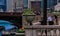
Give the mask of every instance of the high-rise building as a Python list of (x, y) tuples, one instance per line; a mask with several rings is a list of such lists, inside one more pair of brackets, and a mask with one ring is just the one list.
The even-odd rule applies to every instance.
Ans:
[(23, 0), (0, 0), (0, 9), (4, 10), (2, 11), (7, 11), (15, 9), (19, 10), (18, 11), (22, 9), (19, 9), (23, 7)]
[(47, 0), (47, 7), (49, 8), (53, 7), (57, 4), (57, 0)]
[[(47, 0), (47, 8), (52, 8), (57, 4), (57, 0)], [(44, 4), (44, 0), (42, 0), (41, 2), (41, 6), (43, 9)]]
[[(52, 7), (52, 10), (57, 3), (57, 0), (47, 0), (47, 8), (51, 9)], [(29, 0), (24, 0), (24, 7), (28, 7), (28, 8), (31, 7), (29, 3)], [(41, 7), (42, 9), (44, 5), (44, 0), (41, 0), (41, 5), (40, 3)], [(36, 0), (31, 0), (34, 1), (38, 1)], [(30, 6), (28, 6), (28, 5), (29, 5)]]
[[(40, 4), (41, 5), (40, 8), (43, 8), (44, 5), (44, 2), (43, 2), (44, 0), (0, 0), (0, 8), (3, 8), (3, 10), (11, 10), (14, 9), (14, 3), (15, 3), (15, 1), (16, 1), (17, 4), (17, 8), (19, 8), (20, 5), (20, 9), (23, 6), (24, 7), (24, 9), (31, 8), (31, 6), (30, 6), (31, 4), (30, 3), (31, 1), (41, 1), (41, 4)], [(47, 8), (54, 8), (55, 5), (56, 5), (57, 3), (60, 2), (60, 0), (58, 0), (58, 2), (57, 2), (57, 0), (47, 0)], [(3, 4), (5, 5), (3, 6)], [(2, 6), (1, 6), (2, 3)], [(22, 4), (23, 4), (23, 5)], [(21, 5), (22, 5), (22, 6)]]

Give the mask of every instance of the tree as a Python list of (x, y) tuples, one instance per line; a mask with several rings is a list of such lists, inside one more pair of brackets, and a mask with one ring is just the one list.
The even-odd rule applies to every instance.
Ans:
[(29, 15), (34, 14), (33, 9), (27, 9), (23, 11), (23, 15)]

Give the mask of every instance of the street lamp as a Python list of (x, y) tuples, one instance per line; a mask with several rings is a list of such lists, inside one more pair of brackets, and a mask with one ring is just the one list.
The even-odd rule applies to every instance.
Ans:
[[(44, 0), (44, 4), (43, 13), (43, 18), (42, 22), (44, 23), (41, 24), (46, 25), (47, 25), (47, 0)], [(45, 30), (46, 36), (47, 36), (47, 30)]]
[(43, 21), (42, 19), (43, 23), (41, 24), (46, 25), (47, 25), (47, 0), (44, 0), (44, 4), (43, 13)]

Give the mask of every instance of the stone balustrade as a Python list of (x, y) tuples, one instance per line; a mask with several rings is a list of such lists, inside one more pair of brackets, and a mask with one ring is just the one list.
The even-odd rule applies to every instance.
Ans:
[[(46, 36), (45, 31), (43, 30), (47, 30), (47, 36), (60, 36), (59, 33), (60, 35), (60, 26), (58, 25), (33, 25), (31, 26), (25, 26), (25, 36)], [(54, 30), (51, 30), (52, 29)], [(43, 32), (43, 33), (42, 34), (42, 32)]]

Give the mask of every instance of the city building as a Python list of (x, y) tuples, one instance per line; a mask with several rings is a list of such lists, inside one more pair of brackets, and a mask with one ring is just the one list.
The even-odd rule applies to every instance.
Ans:
[(0, 0), (0, 9), (4, 10), (2, 11), (7, 11), (14, 10), (14, 9), (18, 10), (18, 11), (22, 9), (23, 5), (23, 0)]
[(56, 5), (54, 10), (57, 11), (59, 11), (60, 9), (60, 0), (57, 0), (57, 5)]
[(36, 11), (40, 11), (41, 9), (41, 0), (28, 0), (28, 8), (32, 8)]
[[(57, 0), (47, 0), (47, 10), (50, 11), (54, 11), (54, 7), (57, 3)], [(44, 0), (24, 0), (25, 4), (24, 8), (25, 7), (31, 8), (31, 1), (40, 1), (41, 5), (40, 3), (40, 8), (42, 8), (43, 10), (44, 4)], [(35, 7), (36, 7), (36, 6), (35, 5)]]
[[(43, 3), (44, 0), (0, 0), (0, 9), (3, 9), (3, 11), (15, 10), (15, 9), (19, 11), (20, 10), (24, 9), (31, 8), (35, 6), (35, 9), (36, 8), (38, 8), (39, 6), (39, 8), (43, 8), (44, 4), (44, 1)], [(55, 5), (57, 4), (57, 0), (47, 0), (47, 9), (49, 10), (53, 10)], [(39, 4), (38, 7), (37, 7), (36, 7), (37, 5), (36, 6), (37, 3)], [(31, 5), (35, 4), (34, 6)], [(36, 2), (37, 1), (38, 1), (40, 2)], [(59, 1), (60, 1), (60, 0), (59, 0)]]
[(23, 6), (24, 4), (23, 9), (27, 9), (28, 7), (28, 0), (23, 0)]
[(6, 11), (6, 7), (7, 9), (6, 4), (6, 0), (0, 0), (0, 9), (3, 9), (3, 11)]
[[(57, 4), (57, 0), (47, 0), (47, 10), (51, 12), (52, 11), (54, 10), (54, 6)], [(44, 5), (44, 0), (42, 0), (41, 2), (41, 6), (43, 9)]]
[(13, 10), (18, 12), (22, 12), (23, 8), (23, 0), (13, 0), (13, 7), (12, 5)]

